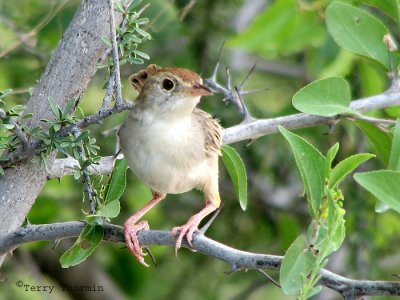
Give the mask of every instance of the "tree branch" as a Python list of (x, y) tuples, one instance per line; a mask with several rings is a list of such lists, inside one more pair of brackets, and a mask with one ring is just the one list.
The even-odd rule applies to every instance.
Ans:
[[(48, 179), (59, 178), (72, 175), (76, 172), (75, 168), (79, 166), (79, 162), (71, 157), (67, 157), (69, 158), (56, 159), (48, 175)], [(114, 156), (107, 156), (101, 158), (98, 165), (93, 165), (89, 167), (89, 171), (93, 173), (106, 174), (111, 174), (113, 169), (114, 161), (117, 158)]]
[[(106, 1), (83, 1), (70, 24), (53, 56), (48, 64), (27, 105), (26, 113), (33, 113), (33, 117), (27, 120), (22, 124), (30, 128), (40, 125), (46, 125), (40, 119), (53, 119), (52, 112), (46, 100), (48, 97), (52, 97), (57, 105), (63, 110), (73, 97), (82, 95), (96, 71), (96, 65), (101, 59), (105, 49), (105, 45), (101, 40), (101, 36), (110, 36), (110, 11)], [(17, 228), (21, 225), (47, 179), (46, 171), (29, 160), (24, 160), (7, 169), (0, 181), (0, 236)], [(121, 15), (117, 14), (118, 23), (121, 19)], [(29, 147), (29, 153), (35, 150)], [(0, 257), (0, 266), (2, 259)], [(54, 155), (50, 160), (54, 159)]]
[[(341, 116), (329, 117), (323, 117), (301, 113), (288, 116), (280, 117), (272, 119), (261, 119), (250, 122), (245, 122), (235, 126), (233, 126), (224, 130), (223, 143), (228, 144), (249, 139), (253, 139), (278, 132), (278, 126), (282, 126), (288, 129), (296, 129), (310, 127), (323, 124), (331, 124), (342, 118)], [(374, 96), (364, 98), (350, 102), (350, 108), (362, 112), (367, 112), (373, 110), (386, 108), (398, 105), (400, 105), (400, 90), (389, 90), (387, 92)]]
[[(250, 269), (266, 269), (279, 271), (283, 257), (279, 256), (254, 253), (238, 250), (208, 238), (201, 234), (195, 234), (193, 242), (194, 249), (203, 254), (214, 257), (229, 264), (232, 272)], [(56, 240), (74, 237), (78, 236), (85, 226), (85, 222), (75, 221), (69, 222), (38, 225), (28, 225), (27, 227), (21, 228), (4, 236), (0, 237), (0, 255), (13, 250), (22, 244), (35, 241)], [(346, 299), (353, 299), (363, 296), (400, 295), (400, 282), (396, 281), (385, 281), (357, 280), (344, 277), (324, 269), (321, 272), (321, 278), (319, 283), (338, 292)], [(154, 245), (175, 246), (175, 240), (169, 231), (146, 230), (139, 233), (139, 240), (142, 245)], [(120, 243), (124, 243), (123, 227), (107, 223), (103, 225), (104, 231), (104, 240)], [(185, 240), (183, 247), (190, 248)]]

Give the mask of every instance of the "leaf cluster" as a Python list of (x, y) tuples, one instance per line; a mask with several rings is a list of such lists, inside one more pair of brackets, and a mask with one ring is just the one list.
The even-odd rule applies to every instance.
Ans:
[[(151, 40), (151, 35), (142, 27), (149, 23), (149, 18), (140, 18), (141, 12), (137, 12), (137, 7), (141, 4), (142, 0), (134, 0), (129, 6), (125, 6), (127, 1), (121, 0), (117, 0), (115, 3), (114, 10), (121, 13), (124, 19), (121, 26), (116, 29), (118, 34), (119, 65), (122, 65), (126, 63), (135, 64), (143, 64), (145, 60), (149, 60), (150, 56), (146, 53), (139, 50), (139, 46), (147, 40)], [(97, 68), (110, 68), (113, 64), (112, 58), (110, 58), (107, 64), (98, 64)], [(103, 36), (102, 39), (107, 46), (111, 48), (111, 40), (107, 37)]]

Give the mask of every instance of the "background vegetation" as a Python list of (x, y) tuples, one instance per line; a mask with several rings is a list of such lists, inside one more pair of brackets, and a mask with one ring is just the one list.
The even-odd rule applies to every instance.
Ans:
[[(247, 96), (245, 100), (254, 117), (271, 118), (297, 112), (290, 102), (293, 94), (309, 82), (330, 76), (343, 76), (350, 82), (352, 99), (378, 94), (387, 89), (390, 83), (384, 70), (377, 65), (339, 48), (327, 32), (324, 16), (328, 0), (306, 1), (284, 0), (236, 1), (193, 1), (193, 7), (187, 6), (189, 1), (172, 1), (152, 0), (144, 15), (151, 20), (146, 29), (154, 38), (144, 44), (142, 50), (151, 56), (150, 62), (163, 66), (180, 66), (194, 70), (206, 77), (210, 76), (222, 42), (226, 41), (221, 63), (231, 68), (234, 79), (239, 83), (256, 60), (258, 65), (248, 84), (248, 88), (269, 88), (264, 92)], [(7, 283), (0, 283), (0, 299), (25, 299), (27, 295), (33, 299), (100, 299), (110, 294), (115, 299), (266, 299), (291, 299), (258, 272), (237, 272), (226, 276), (229, 266), (212, 258), (181, 249), (176, 257), (171, 247), (151, 247), (159, 267), (143, 268), (124, 248), (104, 242), (87, 261), (74, 268), (61, 269), (58, 258), (71, 244), (71, 240), (58, 243), (36, 243), (19, 248), (3, 267), (1, 278)], [(246, 147), (246, 141), (235, 144), (245, 163), (249, 177), (249, 203), (247, 211), (243, 212), (238, 205), (231, 183), (221, 164), (220, 186), (224, 207), (208, 232), (208, 236), (239, 249), (263, 253), (282, 255), (297, 236), (306, 230), (310, 221), (302, 191), (301, 179), (287, 143), (280, 134), (259, 138)], [(14, 93), (6, 99), (7, 105), (24, 104), (39, 78), (77, 8), (80, 1), (0, 0), (0, 90), (13, 87)], [(392, 210), (382, 214), (375, 213), (375, 199), (349, 177), (342, 186), (345, 199), (347, 237), (341, 249), (331, 257), (328, 268), (343, 275), (359, 278), (392, 280), (400, 266), (398, 255), (400, 218)], [(82, 219), (82, 210), (87, 210), (87, 204), (82, 202), (82, 186), (71, 177), (65, 177), (60, 181), (54, 179), (49, 181), (27, 217), (31, 223), (46, 223)], [(331, 128), (325, 125), (297, 131), (324, 153), (337, 141), (341, 144), (337, 161), (352, 154), (371, 151), (371, 146), (359, 129), (350, 123), (343, 122)], [(166, 200), (146, 215), (152, 229), (169, 229), (184, 222), (203, 205), (201, 193), (192, 192), (181, 195), (169, 195)], [(128, 184), (122, 200), (121, 214), (113, 223), (121, 224), (133, 212), (144, 205), (151, 197), (150, 191), (129, 171)], [(14, 284), (18, 279), (32, 285), (78, 286), (85, 284), (102, 285), (107, 293), (63, 292), (61, 288), (51, 295), (25, 291)], [(80, 103), (85, 115), (97, 112), (104, 94), (105, 70), (100, 70)], [(232, 106), (225, 107), (219, 95), (204, 100), (201, 107), (220, 118), (224, 128), (240, 123), (240, 116)], [(123, 122), (125, 113), (110, 117), (103, 126), (91, 126), (91, 130), (101, 148), (100, 155), (112, 155), (115, 151), (115, 137), (101, 134)], [(126, 78), (144, 66), (122, 65), (123, 97), (133, 100), (136, 96)], [(396, 29), (392, 13), (355, 0), (350, 2), (378, 14), (390, 29)], [(398, 108), (370, 113), (376, 117), (398, 117)], [(362, 170), (385, 168), (377, 158), (362, 165)], [(325, 289), (320, 299), (334, 299), (337, 295)], [(220, 73), (221, 82), (226, 77)]]

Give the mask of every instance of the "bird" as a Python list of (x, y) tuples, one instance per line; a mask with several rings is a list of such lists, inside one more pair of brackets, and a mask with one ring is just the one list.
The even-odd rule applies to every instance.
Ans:
[(202, 96), (209, 96), (213, 93), (203, 82), (202, 78), (196, 73), (185, 68), (163, 67), (152, 64), (146, 68), (130, 76), (129, 80), (134, 89), (139, 93), (132, 108), (118, 133), (121, 150), (130, 168), (144, 184), (151, 189), (153, 197), (147, 204), (128, 218), (124, 224), (124, 237), (129, 250), (142, 265), (148, 266), (144, 259), (145, 254), (139, 242), (138, 233), (142, 230), (149, 230), (149, 223), (145, 220), (141, 220), (144, 214), (165, 198), (167, 194), (180, 194), (195, 189), (201, 190), (204, 194), (205, 206), (197, 213), (190, 217), (184, 225), (172, 228), (171, 234), (175, 237), (175, 255), (181, 246), (184, 237), (192, 248), (193, 236), (202, 220), (208, 215), (219, 208), (221, 204), (218, 182), (218, 158), (221, 154), (222, 136), (222, 128), (219, 121), (206, 112), (197, 107)]

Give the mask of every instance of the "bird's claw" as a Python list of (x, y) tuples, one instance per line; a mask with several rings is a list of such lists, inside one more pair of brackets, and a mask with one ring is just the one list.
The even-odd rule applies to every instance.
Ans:
[(144, 256), (148, 255), (147, 254), (143, 252), (142, 248), (140, 245), (140, 243), (137, 235), (139, 231), (144, 230), (149, 230), (149, 226), (147, 221), (142, 221), (136, 224), (125, 223), (124, 228), (124, 235), (127, 246), (130, 251), (143, 266), (149, 267), (149, 266), (144, 260)]
[(172, 236), (174, 237), (178, 236), (175, 243), (175, 254), (177, 257), (177, 251), (181, 248), (183, 239), (185, 237), (190, 247), (194, 248), (193, 247), (192, 240), (193, 242), (193, 235), (196, 230), (198, 230), (198, 222), (190, 220), (184, 225), (178, 227), (174, 227), (172, 230)]

